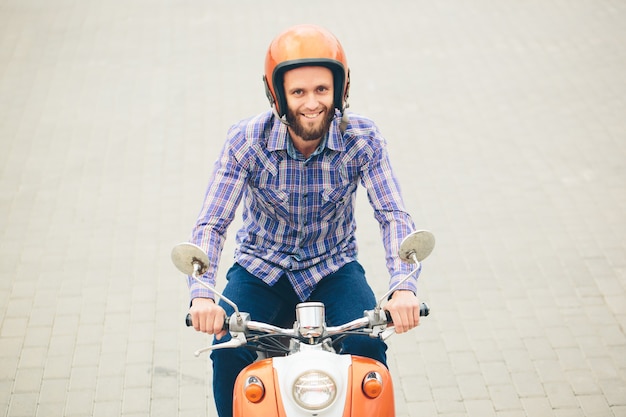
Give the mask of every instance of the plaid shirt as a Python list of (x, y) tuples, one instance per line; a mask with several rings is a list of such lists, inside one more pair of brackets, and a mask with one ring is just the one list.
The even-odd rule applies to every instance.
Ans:
[[(314, 154), (305, 159), (293, 146), (286, 127), (269, 111), (250, 119), (244, 120), (230, 128), (226, 142), (216, 163), (191, 240), (207, 252), (211, 264), (202, 279), (211, 285), (215, 285), (216, 271), (228, 228), (243, 198), (243, 225), (236, 235), (235, 261), (271, 286), (285, 273), (302, 302), (308, 298), (318, 282), (347, 263), (357, 259), (356, 225), (354, 214), (356, 191), (359, 182), (364, 186), (380, 227), (386, 254), (386, 264), (391, 276), (390, 287), (411, 271), (411, 266), (401, 262), (397, 255), (401, 240), (415, 228), (404, 207), (398, 183), (393, 173), (385, 146), (385, 140), (371, 120), (351, 113), (345, 134), (340, 133), (338, 116), (332, 123), (329, 132)], [(213, 297), (212, 293), (194, 281), (189, 280), (191, 297)], [(401, 288), (416, 291), (416, 278), (405, 282)]]

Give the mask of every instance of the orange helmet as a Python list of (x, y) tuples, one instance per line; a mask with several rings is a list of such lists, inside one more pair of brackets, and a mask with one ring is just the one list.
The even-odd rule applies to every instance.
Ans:
[(305, 24), (291, 27), (279, 35), (271, 42), (266, 55), (264, 81), (266, 89), (266, 93), (271, 105), (275, 107), (277, 114), (281, 117), (285, 115), (287, 107), (284, 91), (283, 78), (286, 71), (303, 66), (322, 66), (330, 69), (333, 73), (334, 85), (334, 106), (343, 112), (346, 106), (349, 87), (349, 70), (345, 53), (338, 39), (331, 33), (325, 29), (315, 25)]

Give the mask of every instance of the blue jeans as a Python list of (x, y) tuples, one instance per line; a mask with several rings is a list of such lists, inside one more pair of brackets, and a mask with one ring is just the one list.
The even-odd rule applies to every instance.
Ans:
[[(295, 320), (295, 307), (300, 301), (286, 276), (281, 277), (275, 285), (270, 286), (251, 274), (240, 265), (236, 264), (227, 272), (227, 284), (222, 294), (237, 304), (240, 311), (250, 313), (252, 320), (269, 323), (286, 328), (291, 328)], [(327, 326), (340, 325), (363, 316), (364, 310), (375, 308), (376, 300), (372, 290), (366, 281), (365, 273), (361, 265), (356, 261), (347, 264), (337, 271), (321, 280), (307, 301), (319, 301), (325, 304)], [(236, 378), (241, 370), (256, 360), (256, 353), (243, 348), (215, 350), (211, 355), (213, 363), (213, 393), (219, 417), (232, 417), (232, 392)], [(383, 341), (363, 336), (350, 336), (343, 339), (339, 352), (372, 358), (386, 365), (386, 345)], [(230, 316), (234, 310), (221, 300), (220, 305)], [(214, 339), (214, 344), (225, 342), (230, 339), (230, 334), (218, 341)]]

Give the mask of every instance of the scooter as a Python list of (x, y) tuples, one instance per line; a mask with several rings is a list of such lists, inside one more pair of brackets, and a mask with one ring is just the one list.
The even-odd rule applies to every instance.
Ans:
[[(232, 337), (230, 341), (197, 350), (195, 356), (213, 350), (244, 346), (261, 352), (265, 358), (258, 360), (241, 371), (235, 383), (233, 399), (233, 417), (395, 417), (395, 407), (392, 380), (388, 369), (377, 361), (360, 356), (337, 354), (335, 346), (341, 338), (350, 335), (386, 339), (394, 333), (393, 323), (381, 304), (405, 281), (397, 284), (379, 299), (375, 308), (364, 312), (363, 317), (342, 325), (329, 327), (325, 322), (325, 306), (319, 302), (304, 302), (296, 305), (296, 318), (293, 328), (282, 328), (266, 323), (253, 321), (248, 313), (240, 312), (237, 306), (198, 278), (207, 270), (209, 262), (206, 253), (196, 245), (189, 243), (182, 243), (174, 247), (171, 260), (179, 270), (215, 293), (234, 309), (234, 313), (224, 323)], [(405, 262), (417, 265), (405, 280), (421, 270), (421, 263), (433, 250), (435, 242), (433, 233), (423, 230), (414, 232), (405, 238), (400, 246), (399, 257)], [(429, 306), (422, 302), (420, 316), (429, 315)], [(186, 324), (191, 327), (191, 318), (188, 314)]]

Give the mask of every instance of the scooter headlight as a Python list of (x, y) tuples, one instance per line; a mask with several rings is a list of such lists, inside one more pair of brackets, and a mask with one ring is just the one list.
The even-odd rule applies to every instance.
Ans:
[(309, 410), (319, 410), (327, 407), (332, 403), (335, 398), (337, 390), (334, 380), (328, 374), (318, 371), (312, 371), (302, 374), (295, 382), (293, 388), (293, 396), (297, 403), (302, 407)]

